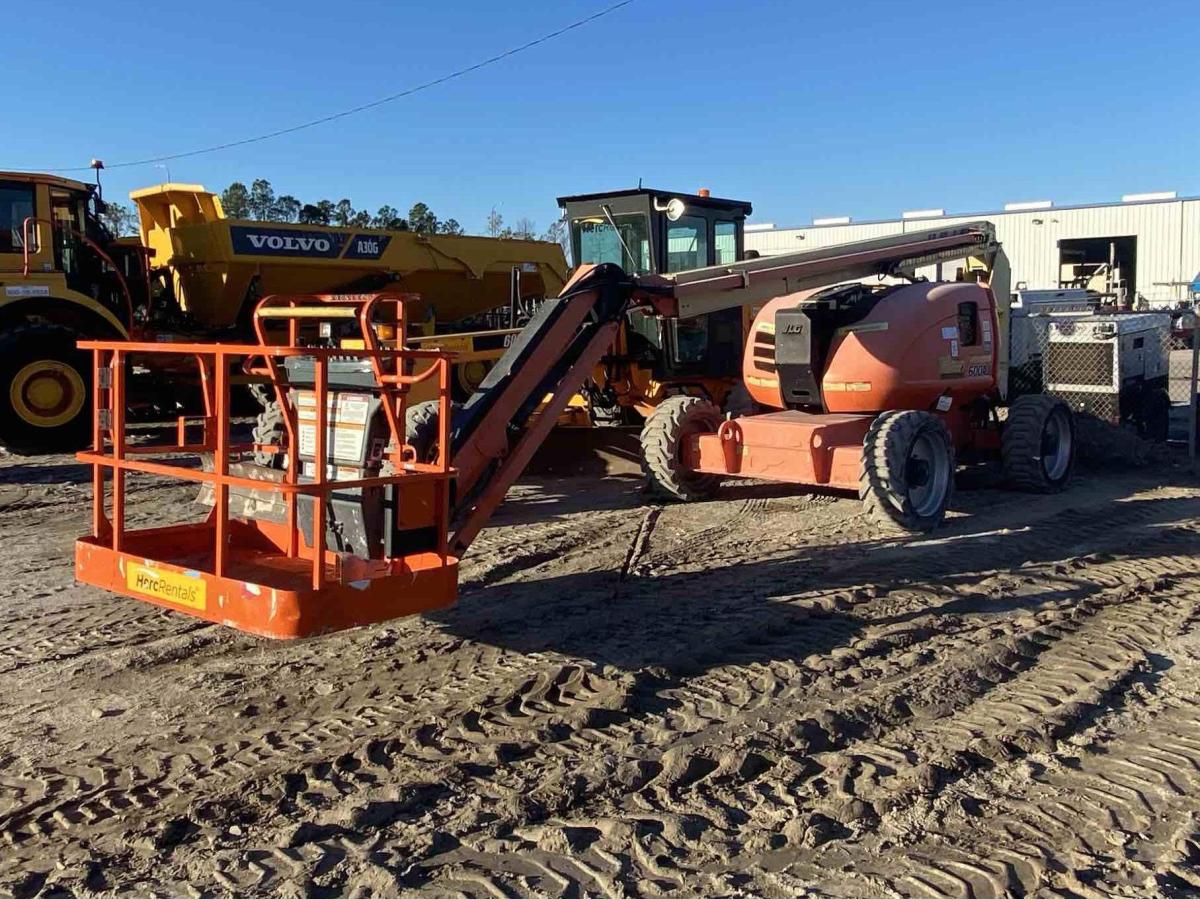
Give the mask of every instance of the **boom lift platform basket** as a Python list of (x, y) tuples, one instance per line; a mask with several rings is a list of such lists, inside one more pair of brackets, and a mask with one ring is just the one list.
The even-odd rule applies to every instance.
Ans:
[[(92, 448), (77, 457), (93, 466), (93, 516), (91, 534), (76, 541), (77, 580), (274, 639), (300, 637), (451, 605), (456, 597), (458, 560), (448, 545), (452, 469), (450, 465), (450, 356), (442, 351), (404, 350), (406, 294), (266, 296), (254, 310), (258, 344), (79, 342), (94, 355), (94, 407)], [(178, 419), (175, 443), (147, 445), (129, 441), (125, 418), (126, 371), (132, 359), (169, 356), (195, 359), (204, 395), (202, 420)], [(134, 529), (127, 522), (127, 477), (132, 471), (206, 484), (213, 506), (204, 521)], [(230, 375), (235, 366), (248, 374), (269, 377), (282, 413), (286, 446), (232, 442), (230, 434)], [(428, 378), (437, 383), (441, 433), (436, 459), (419, 461), (405, 443), (404, 426), (408, 391)], [(386, 427), (372, 436), (373, 454), (348, 467), (340, 457), (344, 398), (368, 399)], [(329, 516), (354, 504), (370, 505), (386, 526), (347, 549)], [(301, 342), (302, 330), (325, 323), (320, 332), (357, 329), (356, 349)], [(287, 461), (273, 470), (240, 462), (255, 452)], [(184, 467), (178, 457), (199, 454), (213, 462), (202, 469)], [(387, 347), (379, 338), (382, 313), (394, 309)], [(257, 504), (279, 511), (276, 517), (245, 515)], [(271, 320), (286, 322), (286, 328), (266, 328)], [(187, 441), (198, 423), (200, 441)], [(297, 371), (308, 372), (309, 383), (297, 380)]]

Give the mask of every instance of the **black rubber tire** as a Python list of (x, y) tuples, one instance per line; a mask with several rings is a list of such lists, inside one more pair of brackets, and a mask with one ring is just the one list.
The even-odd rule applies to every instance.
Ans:
[[(923, 410), (885, 411), (873, 421), (864, 440), (860, 475), (859, 496), (869, 517), (887, 531), (917, 533), (932, 531), (942, 522), (953, 493), (956, 464), (954, 448), (948, 429), (939, 417)], [(914, 469), (915, 463), (911, 458), (919, 443), (937, 455), (941, 469), (922, 475)], [(913, 491), (925, 486), (917, 481), (918, 477), (941, 479), (944, 483), (940, 488), (935, 484), (928, 500), (914, 499)]]
[(658, 405), (646, 421), (641, 434), (641, 462), (648, 489), (653, 495), (688, 502), (710, 499), (716, 494), (721, 480), (719, 476), (693, 472), (684, 467), (681, 454), (684, 439), (691, 434), (716, 432), (723, 418), (721, 412), (715, 404), (705, 399), (687, 396), (669, 397)]
[[(1001, 437), (1001, 459), (1004, 478), (1013, 488), (1038, 493), (1054, 493), (1062, 490), (1070, 480), (1074, 466), (1077, 444), (1076, 424), (1073, 413), (1063, 401), (1045, 394), (1033, 394), (1020, 397), (1010, 406)], [(1068, 430), (1070, 444), (1064, 466), (1059, 464), (1057, 443), (1052, 450), (1047, 445), (1048, 437), (1046, 433), (1051, 417), (1059, 416), (1059, 424), (1065, 423)], [(1047, 453), (1054, 453), (1047, 464)]]
[(405, 442), (413, 448), (418, 462), (432, 462), (436, 456), (439, 427), (439, 400), (429, 400), (409, 406), (406, 411), (405, 420)]
[(270, 406), (276, 402), (276, 395), (271, 385), (260, 383), (251, 383), (246, 386), (250, 395), (262, 410), (266, 410)]
[[(284, 414), (277, 401), (271, 400), (258, 415), (253, 432), (253, 441), (257, 444), (266, 444), (280, 446), (286, 443), (286, 428)], [(287, 452), (273, 453), (257, 450), (254, 454), (254, 464), (261, 466), (280, 469), (286, 468)]]
[[(92, 353), (76, 348), (76, 341), (87, 336), (66, 327), (53, 324), (33, 323), (12, 328), (0, 336), (0, 443), (14, 453), (31, 454), (77, 450), (88, 445), (91, 437), (93, 401)], [(46, 426), (30, 422), (19, 414), (12, 395), (14, 380), (25, 367), (40, 360), (50, 360), (70, 368), (83, 384), (83, 401), (71, 418), (58, 425)], [(68, 378), (67, 388), (77, 390)]]
[(732, 387), (725, 398), (722, 407), (722, 412), (736, 417), (754, 415), (760, 411), (759, 405), (753, 398), (743, 381), (739, 380)]
[(1145, 394), (1138, 416), (1137, 423), (1139, 436), (1149, 441), (1164, 442), (1169, 439), (1171, 408), (1172, 404), (1169, 392), (1161, 387)]

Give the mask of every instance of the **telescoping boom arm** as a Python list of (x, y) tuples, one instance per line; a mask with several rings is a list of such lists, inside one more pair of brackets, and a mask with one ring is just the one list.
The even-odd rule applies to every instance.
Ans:
[(971, 256), (991, 258), (999, 249), (991, 223), (977, 222), (664, 275), (629, 276), (612, 263), (580, 267), (558, 298), (545, 303), (454, 418), (451, 435), (451, 457), (458, 472), (454, 513), (457, 525), (450, 544), (454, 553), (463, 554), (569, 403), (613, 341), (622, 317), (640, 307), (667, 316), (692, 316), (766, 300), (804, 289), (874, 275), (890, 275), (916, 267)]
[(670, 296), (658, 299), (653, 305), (661, 314), (691, 317), (731, 307), (756, 303), (806, 289), (878, 275), (893, 275), (919, 267), (971, 256), (985, 258), (990, 264), (999, 247), (992, 223), (981, 221), (877, 238), (675, 273), (664, 277)]

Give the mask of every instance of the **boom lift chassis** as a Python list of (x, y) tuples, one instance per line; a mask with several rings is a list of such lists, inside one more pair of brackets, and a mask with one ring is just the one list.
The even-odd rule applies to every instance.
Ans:
[[(694, 315), (846, 279), (893, 273), (897, 267), (996, 252), (991, 225), (976, 223), (663, 276), (630, 276), (611, 264), (581, 267), (557, 299), (546, 302), (460, 411), (451, 416), (449, 354), (405, 349), (404, 294), (269, 296), (255, 308), (256, 344), (176, 344), (82, 341), (79, 347), (93, 352), (95, 403), (91, 449), (77, 456), (93, 466), (94, 509), (91, 533), (76, 542), (77, 580), (263, 636), (291, 639), (451, 605), (456, 598), (458, 562), (554, 425), (556, 419), (613, 342), (624, 315), (637, 306), (664, 315)], [(206, 413), (199, 422), (179, 419), (174, 444), (141, 445), (128, 439), (125, 418), (125, 372), (131, 357), (164, 355), (195, 358), (203, 388)], [(380, 400), (388, 446), (381, 466), (343, 478), (330, 445), (338, 409), (329, 371), (337, 361), (357, 361), (370, 375), (370, 392)], [(127, 519), (127, 475), (133, 471), (211, 485), (214, 505), (203, 522), (130, 529)], [(335, 496), (382, 491), (394, 520), (427, 542), (387, 542), (370, 552), (348, 552), (329, 545), (327, 520)], [(286, 417), (284, 447), (230, 441), (230, 363), (269, 380)], [(408, 391), (428, 377), (438, 381), (439, 427), (435, 459), (418, 459), (404, 435)], [(287, 360), (311, 359), (314, 428), (311, 446), (304, 452), (296, 386), (288, 381)], [(357, 323), (362, 350), (313, 344), (302, 339), (301, 323)], [(286, 510), (282, 523), (246, 516), (231, 507), (231, 492), (263, 492), (277, 496)], [(272, 478), (251, 477), (238, 459), (254, 452), (283, 455), (287, 465)], [(263, 324), (272, 319), (288, 323), (283, 343), (274, 343)], [(375, 335), (377, 325), (395, 323), (395, 346), (383, 346)], [(178, 457), (211, 454), (212, 468), (186, 468)], [(434, 363), (421, 374), (411, 374), (421, 359)], [(188, 442), (188, 430), (198, 425), (200, 439)]]

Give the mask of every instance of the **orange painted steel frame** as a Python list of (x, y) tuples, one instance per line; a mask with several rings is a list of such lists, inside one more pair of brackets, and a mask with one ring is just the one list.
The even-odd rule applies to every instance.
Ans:
[(478, 494), (462, 512), (458, 528), (451, 541), (452, 552), (463, 555), (556, 422), (559, 414), (612, 345), (620, 325), (620, 316), (616, 316), (596, 329), (554, 388), (542, 414), (530, 423), (513, 445), (509, 446), (508, 424), (530, 396), (536, 393), (546, 374), (569, 346), (585, 321), (596, 314), (597, 305), (603, 302), (603, 277), (599, 274), (602, 267), (586, 264), (578, 268), (560, 295), (569, 304), (527, 362), (514, 376), (511, 382), (488, 411), (481, 424), (455, 453), (459, 496), (469, 495), (478, 487)]
[[(450, 480), (455, 474), (449, 463), (450, 356), (442, 352), (382, 348), (374, 338), (375, 311), (384, 303), (395, 304), (399, 346), (403, 346), (405, 294), (264, 297), (256, 310), (256, 326), (265, 318), (289, 319), (288, 344), (270, 346), (260, 326), (258, 345), (132, 343), (117, 341), (81, 341), (80, 347), (94, 352), (93, 448), (77, 456), (93, 466), (93, 532), (76, 543), (76, 578), (84, 582), (267, 637), (294, 638), (450, 605), (456, 597), (458, 560), (448, 549)], [(394, 475), (328, 481), (328, 362), (334, 356), (368, 359), (375, 374), (391, 437)], [(197, 360), (206, 397), (201, 442), (186, 443), (186, 419), (179, 419), (176, 444), (130, 445), (125, 434), (125, 369), (131, 355), (189, 355)], [(366, 560), (326, 549), (326, 505), (333, 490), (396, 487), (398, 514), (411, 525), (431, 526), (438, 538), (435, 548), (394, 558)], [(230, 474), (230, 455), (263, 448), (230, 442), (230, 371), (239, 361), (245, 371), (269, 374), (287, 417), (289, 466), (279, 483)], [(214, 485), (214, 507), (205, 522), (134, 530), (126, 529), (126, 473), (133, 471)], [(303, 356), (314, 359), (316, 417), (313, 480), (300, 482), (295, 411), (280, 380), (279, 360)], [(427, 378), (437, 378), (442, 425), (437, 460), (418, 463), (404, 441), (403, 422), (408, 389)], [(310, 321), (355, 318), (363, 332), (364, 350), (298, 346), (300, 317)], [(277, 492), (287, 500), (286, 524), (230, 518), (229, 491), (233, 488)], [(212, 452), (214, 464), (212, 472), (152, 461), (148, 457)], [(298, 521), (298, 496), (313, 496), (312, 545), (304, 541)], [(431, 366), (419, 375), (406, 374), (417, 360), (431, 360)], [(112, 473), (111, 514), (106, 511), (105, 473)]]
[(689, 469), (710, 474), (745, 477), (857, 490), (859, 483), (863, 441), (874, 415), (816, 414), (792, 410), (724, 420), (715, 434), (694, 434), (686, 439), (683, 449), (683, 462)]

